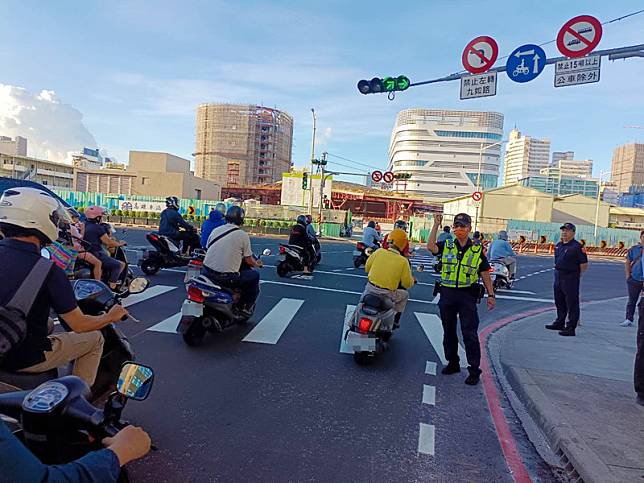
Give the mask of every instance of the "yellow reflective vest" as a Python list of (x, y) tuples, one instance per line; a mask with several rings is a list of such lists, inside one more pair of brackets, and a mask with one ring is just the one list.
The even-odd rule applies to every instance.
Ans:
[(455, 288), (468, 287), (478, 281), (479, 276), (478, 271), (481, 262), (482, 244), (473, 244), (460, 256), (455, 240), (447, 240), (444, 246), (441, 259), (442, 263), (441, 280), (442, 286)]

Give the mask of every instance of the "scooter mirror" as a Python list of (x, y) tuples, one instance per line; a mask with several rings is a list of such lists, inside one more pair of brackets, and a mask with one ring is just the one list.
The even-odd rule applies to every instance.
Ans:
[(421, 264), (417, 266), (416, 270), (419, 272), (424, 272), (425, 268), (423, 264)]
[(128, 290), (130, 294), (136, 294), (144, 292), (148, 288), (150, 281), (144, 277), (136, 277), (131, 281), (129, 285)]
[(263, 250), (262, 255), (265, 256), (270, 256), (272, 253), (273, 252), (269, 249), (267, 248)]
[(127, 398), (141, 401), (146, 399), (150, 393), (155, 374), (151, 368), (143, 365), (131, 362), (127, 362), (123, 364), (117, 383), (117, 392)]
[(51, 253), (46, 248), (42, 248), (40, 252), (41, 256), (49, 260), (51, 259)]

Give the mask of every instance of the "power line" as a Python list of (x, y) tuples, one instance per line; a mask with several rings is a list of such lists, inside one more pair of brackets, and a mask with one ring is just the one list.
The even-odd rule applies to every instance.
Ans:
[(335, 154), (329, 153), (327, 153), (328, 155), (329, 156), (344, 160), (353, 163), (364, 166), (370, 169), (380, 169), (372, 165), (360, 162), (344, 157)]

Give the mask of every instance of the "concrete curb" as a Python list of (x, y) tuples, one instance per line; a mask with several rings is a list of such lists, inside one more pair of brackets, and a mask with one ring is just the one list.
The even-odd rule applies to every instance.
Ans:
[(502, 363), (505, 374), (511, 386), (525, 406), (529, 413), (547, 437), (552, 447), (560, 458), (568, 475), (574, 479), (579, 478), (586, 483), (619, 483), (608, 467), (601, 460), (597, 454), (588, 447), (580, 436), (562, 417), (531, 377), (527, 370), (510, 366), (506, 366)]

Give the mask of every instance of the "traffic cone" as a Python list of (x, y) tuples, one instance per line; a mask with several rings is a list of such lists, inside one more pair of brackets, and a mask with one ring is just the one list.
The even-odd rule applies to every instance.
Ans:
[(550, 243), (549, 248), (549, 253), (551, 256), (554, 252), (554, 244), (552, 243)]

